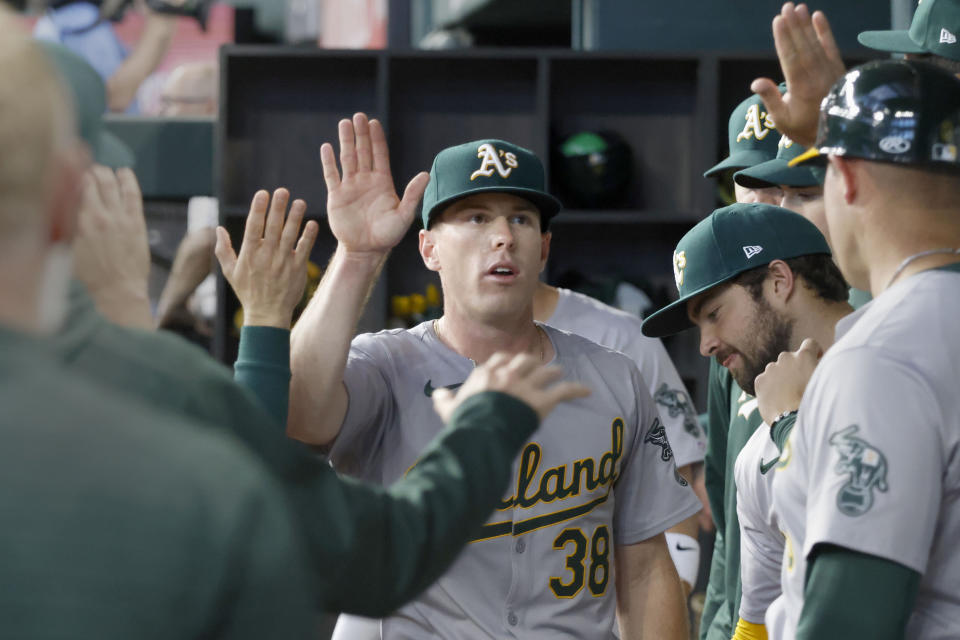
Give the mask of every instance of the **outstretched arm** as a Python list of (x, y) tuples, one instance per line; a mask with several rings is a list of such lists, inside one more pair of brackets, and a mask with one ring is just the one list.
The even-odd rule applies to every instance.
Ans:
[(426, 187), (429, 175), (420, 172), (407, 186), (402, 199), (396, 195), (389, 164), (389, 154), (383, 129), (378, 120), (368, 121), (364, 114), (355, 114), (352, 121), (342, 120), (339, 125), (341, 175), (337, 168), (332, 146), (326, 142), (321, 148), (324, 179), (328, 189), (327, 214), (331, 230), (339, 244), (318, 289), (300, 318), (291, 339), (291, 361), (292, 375), (288, 435), (311, 444), (328, 445), (336, 438), (346, 413), (348, 399), (343, 376), (350, 344), (365, 301), (390, 250), (403, 238), (415, 215), (415, 208)]

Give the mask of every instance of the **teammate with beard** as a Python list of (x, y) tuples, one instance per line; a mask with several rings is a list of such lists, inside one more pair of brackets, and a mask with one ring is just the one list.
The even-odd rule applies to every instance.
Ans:
[[(727, 465), (730, 407), (736, 407), (740, 394), (728, 371), (711, 359), (708, 380), (708, 404), (707, 449), (704, 460), (705, 489), (716, 530), (708, 581), (700, 624), (700, 638), (712, 640), (729, 640), (734, 626), (728, 594), (736, 587), (736, 577), (739, 573), (739, 564), (733, 564), (729, 569), (729, 582), (726, 563), (728, 558), (735, 561), (737, 549), (733, 547), (728, 554), (724, 532), (726, 528), (724, 509), (726, 487), (731, 481), (733, 469)], [(775, 159), (779, 134), (758, 96), (752, 95), (742, 101), (731, 113), (728, 123), (728, 157), (706, 171), (704, 177), (718, 176), (726, 172), (742, 170)], [(767, 185), (755, 189), (733, 182), (735, 201), (744, 204), (753, 203), (780, 204), (783, 194), (777, 185)], [(752, 420), (749, 413), (739, 417)], [(735, 459), (735, 450), (731, 455)]]
[[(719, 622), (739, 619), (741, 594), (740, 567), (740, 531), (733, 471), (737, 456), (762, 423), (754, 396), (754, 378), (783, 351), (797, 347), (804, 338), (814, 336), (828, 344), (834, 322), (849, 312), (846, 283), (831, 259), (829, 245), (814, 225), (799, 215), (778, 207), (759, 204), (735, 204), (718, 210), (697, 225), (679, 241), (674, 257), (674, 270), (680, 299), (648, 317), (642, 327), (647, 336), (660, 337), (698, 326), (701, 332), (701, 352), (729, 372), (730, 384), (724, 389), (710, 389), (716, 402), (711, 405), (711, 422), (729, 424), (723, 462), (730, 471), (725, 477), (722, 511), (725, 563), (724, 600), (708, 633), (721, 638)], [(757, 631), (744, 623), (738, 633)]]

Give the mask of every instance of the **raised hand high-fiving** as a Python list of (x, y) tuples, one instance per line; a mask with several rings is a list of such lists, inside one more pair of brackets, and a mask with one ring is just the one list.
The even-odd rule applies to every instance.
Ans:
[(320, 147), (324, 179), (328, 190), (327, 213), (330, 229), (342, 248), (352, 253), (384, 254), (398, 244), (405, 234), (416, 214), (416, 207), (425, 190), (429, 177), (425, 172), (418, 173), (406, 186), (402, 199), (397, 196), (390, 168), (389, 153), (382, 125), (376, 120), (369, 121), (364, 113), (356, 113), (351, 120), (340, 120), (338, 128), (342, 174), (338, 170), (332, 145), (326, 142)]

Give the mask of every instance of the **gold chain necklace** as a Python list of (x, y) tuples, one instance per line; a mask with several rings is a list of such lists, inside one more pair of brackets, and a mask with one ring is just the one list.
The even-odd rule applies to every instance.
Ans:
[[(540, 363), (544, 363), (544, 346), (543, 339), (545, 331), (540, 325), (534, 323), (538, 335), (539, 355)], [(439, 341), (446, 343), (441, 336), (439, 319), (434, 319), (432, 324), (434, 332)], [(470, 359), (474, 364), (476, 367), (476, 361)]]

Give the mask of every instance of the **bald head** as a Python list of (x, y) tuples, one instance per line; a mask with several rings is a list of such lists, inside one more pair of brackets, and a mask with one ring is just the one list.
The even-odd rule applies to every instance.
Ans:
[(0, 7), (0, 64), (0, 147), (3, 151), (3, 161), (0, 165), (0, 243), (17, 242), (17, 237), (45, 226), (47, 209), (56, 186), (58, 155), (73, 145), (72, 121), (67, 98), (47, 57), (26, 32), (17, 17)]

